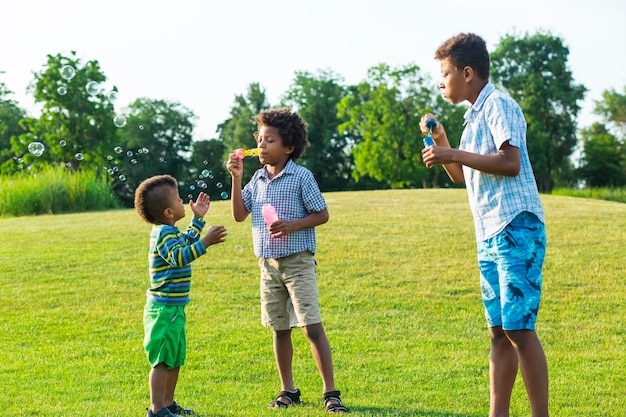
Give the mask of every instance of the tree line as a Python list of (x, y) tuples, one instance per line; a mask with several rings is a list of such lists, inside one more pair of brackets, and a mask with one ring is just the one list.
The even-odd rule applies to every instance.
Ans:
[[(97, 61), (81, 62), (72, 51), (69, 56), (49, 55), (43, 69), (34, 75), (29, 91), (42, 109), (39, 118), (29, 117), (10, 97), (11, 91), (0, 81), (0, 174), (7, 175), (23, 172), (35, 173), (44, 166), (61, 165), (70, 170), (93, 170), (109, 177), (115, 193), (124, 205), (132, 205), (134, 189), (146, 177), (167, 172), (180, 180), (182, 195), (205, 191), (213, 198), (228, 198), (230, 180), (223, 163), (232, 149), (254, 147), (255, 116), (260, 110), (278, 106), (288, 106), (299, 112), (308, 123), (310, 144), (300, 162), (314, 173), (323, 191), (393, 188), (454, 187), (441, 168), (427, 169), (421, 161), (421, 134), (418, 126), (420, 117), (427, 112), (435, 112), (446, 126), (452, 147), (457, 146), (462, 131), (465, 106), (453, 106), (441, 97), (438, 85), (413, 64), (393, 68), (384, 63), (370, 68), (365, 79), (357, 85), (345, 85), (341, 76), (330, 70), (296, 72), (291, 85), (277, 103), (270, 103), (263, 87), (258, 83), (250, 84), (245, 93), (235, 95), (228, 118), (218, 125), (215, 138), (192, 140), (195, 114), (179, 102), (139, 97), (121, 112), (114, 106), (118, 90), (115, 86), (103, 88), (107, 79)], [(492, 53), (491, 81), (509, 93), (522, 106), (528, 125), (527, 144), (538, 186), (542, 192), (550, 192), (553, 187), (620, 187), (626, 185), (626, 154), (624, 150), (626, 119), (626, 92), (606, 91), (594, 110), (602, 121), (578, 130), (577, 119), (587, 88), (576, 83), (568, 66), (569, 51), (562, 39), (547, 32), (503, 36)], [(245, 166), (244, 180), (248, 179), (260, 165), (253, 157)], [(41, 143), (46, 150), (39, 154), (28, 152), (29, 144)], [(581, 149), (580, 160), (572, 161), (572, 154)]]

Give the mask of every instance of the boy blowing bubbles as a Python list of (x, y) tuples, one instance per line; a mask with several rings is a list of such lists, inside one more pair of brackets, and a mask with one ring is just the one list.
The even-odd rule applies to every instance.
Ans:
[[(489, 82), (490, 58), (484, 40), (477, 35), (462, 33), (445, 41), (436, 51), (435, 57), (440, 63), (442, 79), (439, 85), (444, 97), (454, 104), (467, 101), (471, 104), (464, 116), (465, 124), (458, 150), (451, 148), (444, 128), (438, 120), (432, 134), (435, 145), (422, 150), (423, 160), (428, 168), (441, 164), (454, 183), (465, 182), (475, 226), (482, 295), (491, 341), (490, 366), (490, 417), (508, 417), (511, 394), (519, 365), (529, 399), (533, 417), (548, 417), (548, 369), (542, 345), (535, 332), (535, 324), (541, 298), (542, 268), (546, 245), (544, 215), (526, 146), (526, 123), (521, 110), (513, 99), (498, 90)], [(420, 127), (423, 133), (428, 134), (427, 120), (437, 118), (432, 113), (422, 116)]]
[[(262, 321), (265, 326), (273, 331), (273, 344), (276, 362), (281, 383), (281, 392), (267, 405), (272, 408), (285, 408), (301, 403), (301, 391), (295, 387), (292, 372), (293, 347), (291, 333), (293, 327), (301, 327), (308, 340), (323, 383), (322, 401), (327, 413), (337, 414), (347, 412), (334, 385), (333, 366), (330, 346), (322, 322), (319, 307), (315, 254), (316, 248), (315, 227), (327, 223), (329, 216), (326, 203), (312, 174), (309, 170), (295, 163), (303, 153), (308, 141), (307, 124), (299, 115), (288, 108), (264, 110), (254, 117), (258, 127), (255, 137), (260, 151), (259, 160), (265, 166), (257, 171), (242, 190), (243, 160), (231, 153), (227, 165), (232, 177), (231, 205), (233, 218), (240, 223), (252, 214), (253, 241), (255, 254), (258, 258), (261, 271), (261, 299)], [(262, 214), (262, 208), (267, 202), (276, 208), (279, 219), (266, 226)]]
[(149, 261), (150, 287), (147, 291), (147, 300), (144, 311), (144, 328), (145, 332), (144, 345), (148, 359), (152, 367), (149, 378), (151, 406), (147, 411), (147, 417), (173, 417), (184, 414), (195, 414), (192, 410), (181, 407), (173, 400), (180, 367), (184, 364), (186, 355), (185, 306), (190, 300), (191, 262), (205, 254), (209, 246), (224, 242), (227, 234), (224, 226), (212, 226), (201, 239), (200, 234), (205, 224), (204, 218), (210, 207), (209, 197), (204, 193), (200, 193), (195, 203), (190, 200), (189, 205), (193, 214), (190, 224), (185, 232), (181, 232), (174, 224), (185, 217), (185, 208), (178, 192), (177, 180), (168, 175), (160, 175), (149, 178), (141, 183), (135, 192), (135, 207), (139, 215), (147, 222), (153, 225), (150, 237)]

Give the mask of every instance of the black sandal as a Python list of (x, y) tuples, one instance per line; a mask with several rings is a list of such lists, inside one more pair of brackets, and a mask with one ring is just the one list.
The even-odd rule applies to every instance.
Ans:
[(324, 393), (323, 399), (323, 403), (327, 414), (338, 414), (347, 413), (348, 409), (342, 404), (340, 397), (340, 391), (331, 391)]
[[(286, 408), (291, 405), (295, 405), (303, 403), (300, 399), (301, 393), (297, 387), (295, 392), (285, 390), (279, 392), (276, 398), (267, 405), (270, 408)], [(285, 402), (281, 400), (281, 398), (289, 400), (289, 402)]]

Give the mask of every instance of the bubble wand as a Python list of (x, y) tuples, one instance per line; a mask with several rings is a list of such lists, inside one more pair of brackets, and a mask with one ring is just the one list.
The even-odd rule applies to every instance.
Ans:
[(259, 148), (254, 148), (246, 150), (242, 148), (238, 148), (233, 151), (234, 156), (239, 159), (243, 159), (247, 156), (257, 156), (261, 153)]
[(429, 147), (434, 146), (434, 142), (432, 138), (432, 131), (436, 126), (436, 120), (432, 118), (429, 118), (426, 123), (426, 127), (428, 127), (429, 131), (426, 137), (423, 138), (423, 143), (425, 148)]

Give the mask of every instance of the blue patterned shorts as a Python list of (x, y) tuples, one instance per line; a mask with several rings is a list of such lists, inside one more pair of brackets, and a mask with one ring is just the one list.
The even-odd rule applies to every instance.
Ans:
[(516, 217), (500, 234), (478, 243), (478, 263), (480, 271), (482, 297), (485, 309), (485, 314), (489, 327), (501, 326), (505, 330), (535, 330), (535, 324), (540, 303), (542, 284), (542, 269), (546, 248), (546, 234), (544, 225), (533, 213), (523, 212)]

